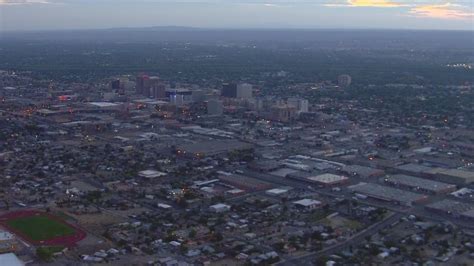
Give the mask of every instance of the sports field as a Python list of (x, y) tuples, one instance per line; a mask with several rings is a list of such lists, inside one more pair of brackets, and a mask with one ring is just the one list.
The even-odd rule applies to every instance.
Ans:
[(26, 217), (14, 219), (10, 220), (7, 222), (10, 227), (20, 232), (28, 237), (34, 241), (39, 241), (48, 240), (53, 238), (58, 237), (73, 235), (76, 231), (74, 229), (67, 225), (58, 221), (54, 220), (47, 216), (29, 216), (31, 217)]
[(17, 235), (26, 241), (34, 245), (41, 246), (50, 246), (73, 247), (80, 241), (86, 237), (86, 233), (76, 225), (68, 223), (62, 219), (49, 213), (32, 210), (19, 210), (0, 215), (0, 225), (4, 227), (11, 232)]

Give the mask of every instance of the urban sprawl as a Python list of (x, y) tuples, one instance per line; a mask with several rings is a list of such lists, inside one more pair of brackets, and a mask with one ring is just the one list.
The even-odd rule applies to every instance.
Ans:
[[(63, 265), (101, 264), (112, 265), (384, 265), (472, 265), (474, 260), (474, 136), (471, 105), (453, 104), (459, 111), (436, 113), (421, 108), (431, 97), (460, 99), (474, 93), (471, 85), (439, 87), (435, 96), (426, 92), (430, 89), (420, 85), (388, 84), (384, 88), (396, 90), (407, 87), (418, 94), (398, 108), (413, 108), (413, 112), (395, 110), (388, 99), (375, 95), (333, 98), (327, 95), (354, 93), (354, 80), (343, 72), (334, 80), (311, 83), (296, 83), (269, 91), (262, 80), (225, 80), (200, 85), (161, 79), (157, 73), (137, 73), (111, 77), (92, 83), (63, 82), (41, 79), (29, 72), (0, 71), (0, 78), (0, 234), (0, 262)], [(292, 74), (281, 71), (266, 74), (266, 79), (280, 79)], [(388, 108), (376, 108), (378, 103)]]

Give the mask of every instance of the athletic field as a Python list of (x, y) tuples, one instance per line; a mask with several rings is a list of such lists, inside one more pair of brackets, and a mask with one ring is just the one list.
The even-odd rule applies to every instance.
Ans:
[(0, 216), (0, 224), (7, 228), (8, 230), (22, 238), (29, 243), (36, 245), (49, 245), (74, 246), (79, 241), (86, 237), (86, 233), (77, 227), (67, 223), (60, 218), (44, 212), (34, 211), (16, 211)]

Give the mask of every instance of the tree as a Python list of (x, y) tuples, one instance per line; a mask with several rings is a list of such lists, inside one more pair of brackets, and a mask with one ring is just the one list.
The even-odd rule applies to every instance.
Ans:
[(36, 255), (41, 259), (39, 260), (46, 261), (50, 261), (52, 258), (52, 254), (47, 248), (43, 247), (38, 247), (36, 251)]

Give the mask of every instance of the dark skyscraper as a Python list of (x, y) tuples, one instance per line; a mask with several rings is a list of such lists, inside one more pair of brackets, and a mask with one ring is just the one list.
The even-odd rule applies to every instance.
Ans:
[(142, 95), (147, 96), (147, 98), (150, 94), (150, 80), (149, 76), (145, 75), (141, 75), (137, 77), (136, 88), (136, 93)]
[(233, 83), (223, 83), (222, 86), (221, 96), (231, 98), (236, 98), (237, 96), (237, 84)]
[(150, 80), (151, 93), (150, 97), (151, 96), (154, 98), (165, 98), (166, 96), (165, 84), (161, 81), (159, 77), (153, 76), (155, 77), (150, 77), (149, 82)]
[(115, 92), (119, 90), (120, 90), (121, 84), (120, 85), (120, 81), (119, 79), (115, 79), (117, 80), (113, 80), (111, 83), (111, 87), (113, 91), (114, 90)]

